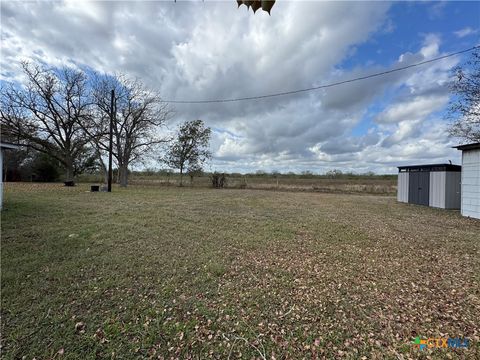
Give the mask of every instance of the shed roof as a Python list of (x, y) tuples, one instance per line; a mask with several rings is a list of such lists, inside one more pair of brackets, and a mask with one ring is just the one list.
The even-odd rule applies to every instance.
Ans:
[(474, 143), (462, 145), (455, 146), (456, 149), (464, 151), (465, 150), (471, 150), (480, 149), (480, 142), (478, 143)]
[(459, 165), (447, 164), (427, 164), (423, 165), (398, 166), (399, 172), (407, 172), (428, 171), (449, 171), (460, 172), (461, 170), (461, 166)]

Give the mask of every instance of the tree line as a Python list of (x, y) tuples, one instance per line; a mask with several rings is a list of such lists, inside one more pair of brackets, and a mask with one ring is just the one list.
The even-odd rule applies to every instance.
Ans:
[[(161, 99), (158, 93), (149, 89), (139, 79), (132, 79), (122, 74), (118, 75), (101, 74), (68, 67), (50, 68), (22, 61), (21, 67), (24, 78), (22, 86), (11, 83), (2, 85), (0, 96), (0, 118), (2, 130), (2, 141), (8, 141), (25, 145), (56, 160), (63, 168), (65, 181), (73, 181), (75, 176), (86, 171), (93, 166), (98, 167), (107, 177), (107, 165), (105, 161), (109, 151), (110, 117), (113, 116), (112, 140), (113, 146), (112, 154), (118, 170), (118, 181), (121, 186), (128, 186), (128, 169), (132, 164), (141, 162), (162, 150), (167, 153), (159, 158), (170, 166), (179, 169), (181, 174), (185, 171), (199, 171), (204, 161), (210, 157), (208, 146), (210, 131), (201, 120), (189, 121), (181, 125), (175, 138), (170, 138), (161, 132), (174, 113), (173, 109)], [(114, 94), (112, 115), (111, 102), (112, 89)]]

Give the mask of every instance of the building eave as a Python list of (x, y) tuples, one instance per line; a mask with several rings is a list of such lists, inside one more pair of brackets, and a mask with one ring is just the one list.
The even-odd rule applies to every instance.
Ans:
[(461, 165), (449, 164), (442, 163), (444, 164), (430, 164), (416, 165), (400, 166), (396, 168), (398, 168), (400, 172), (421, 171), (455, 171), (460, 172), (461, 170)]
[(455, 148), (458, 150), (464, 151), (467, 150), (473, 150), (480, 149), (480, 141), (479, 143), (475, 143), (460, 145), (452, 147)]
[(0, 142), (0, 147), (3, 149), (18, 149), (22, 146), (21, 145), (8, 143), (2, 142), (1, 144)]

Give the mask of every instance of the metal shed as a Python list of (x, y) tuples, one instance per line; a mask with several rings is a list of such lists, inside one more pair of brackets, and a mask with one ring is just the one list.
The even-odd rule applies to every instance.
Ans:
[(399, 167), (397, 194), (397, 201), (402, 202), (416, 204), (446, 209), (460, 209), (460, 198), (461, 166), (449, 164), (430, 164), (426, 165), (403, 166)]
[(470, 217), (480, 219), (480, 143), (472, 143), (474, 144), (461, 145), (456, 147), (457, 149), (462, 151), (462, 159), (461, 202), (461, 214)]

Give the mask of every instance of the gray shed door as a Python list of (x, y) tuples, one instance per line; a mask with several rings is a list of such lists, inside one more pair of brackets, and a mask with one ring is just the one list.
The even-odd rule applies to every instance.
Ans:
[(429, 206), (429, 188), (430, 172), (410, 172), (409, 177), (409, 203)]

